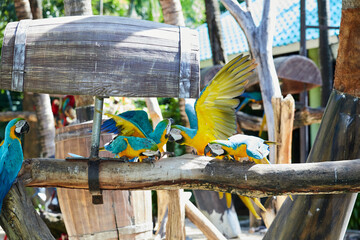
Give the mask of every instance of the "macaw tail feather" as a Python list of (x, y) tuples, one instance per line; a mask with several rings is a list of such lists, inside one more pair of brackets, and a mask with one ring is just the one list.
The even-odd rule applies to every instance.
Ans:
[(224, 197), (224, 193), (223, 192), (219, 192), (219, 199), (222, 199)]
[(264, 113), (260, 128), (259, 133), (259, 137), (261, 137), (264, 127), (266, 123), (266, 117), (265, 113)]
[(231, 207), (232, 199), (231, 193), (225, 193), (226, 202), (227, 206), (227, 208), (230, 208)]
[(258, 198), (251, 198), (253, 201), (259, 208), (265, 212), (266, 212), (266, 210), (264, 206), (262, 204)]
[(242, 200), (245, 205), (254, 216), (256, 219), (261, 220), (261, 218), (257, 213), (250, 199), (250, 198), (243, 196), (238, 195), (241, 200)]

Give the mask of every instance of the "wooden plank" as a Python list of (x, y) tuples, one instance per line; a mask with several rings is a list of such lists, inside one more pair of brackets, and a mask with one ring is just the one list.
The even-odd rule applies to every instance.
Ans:
[(185, 204), (185, 213), (188, 218), (198, 227), (209, 240), (214, 240), (218, 239), (219, 240), (224, 240), (226, 239), (221, 233), (212, 223), (208, 218), (204, 216), (201, 212), (193, 203), (188, 200), (187, 200)]
[(181, 195), (184, 194), (183, 188), (179, 190), (171, 190), (166, 193), (169, 195), (169, 199), (171, 199), (171, 205), (169, 201), (168, 208), (168, 221), (166, 227), (166, 237), (165, 239), (169, 240), (176, 239), (181, 240), (185, 240), (186, 233), (185, 232), (185, 221), (184, 223), (185, 215), (185, 202)]
[[(356, 192), (360, 190), (360, 161), (346, 160), (339, 162), (330, 162), (303, 164), (250, 164), (234, 162), (218, 161), (209, 157), (188, 155), (163, 159), (152, 164), (148, 163), (125, 163), (114, 160), (102, 161), (100, 165), (100, 189), (131, 189), (135, 190), (146, 189), (152, 190), (165, 189), (171, 190), (180, 189), (198, 189), (237, 193), (241, 195), (252, 197), (261, 197), (288, 194), (310, 194)], [(68, 161), (56, 159), (26, 159), (21, 174), (27, 186), (48, 187), (56, 186), (61, 187), (87, 189), (87, 161)], [(277, 184), (284, 178), (283, 184)]]

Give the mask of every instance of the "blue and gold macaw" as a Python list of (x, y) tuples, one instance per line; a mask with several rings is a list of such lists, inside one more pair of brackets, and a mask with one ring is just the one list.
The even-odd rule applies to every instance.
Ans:
[(243, 109), (249, 102), (260, 103), (262, 103), (262, 97), (261, 92), (245, 92), (239, 96), (244, 98), (244, 99), (241, 103), (237, 108), (236, 110), (239, 111)]
[(29, 125), (26, 120), (21, 118), (17, 118), (10, 121), (7, 125), (5, 129), (5, 136), (4, 140), (0, 143), (0, 214), (4, 198), (10, 189), (18, 174), (21, 168), (23, 160), (23, 153), (21, 145), (21, 135), (27, 133), (29, 130)]
[(113, 153), (118, 157), (122, 157), (124, 156), (130, 159), (138, 158), (141, 163), (143, 159), (151, 157), (157, 157), (159, 158), (161, 154), (159, 150), (158, 146), (152, 139), (146, 138), (137, 137), (129, 136), (122, 136), (118, 135), (118, 136), (108, 143), (104, 145), (104, 149)]
[[(262, 97), (261, 92), (245, 92), (239, 97), (243, 97), (244, 99), (241, 103), (237, 108), (236, 111), (239, 111), (243, 109), (249, 102), (258, 103), (262, 103)], [(266, 116), (264, 111), (263, 117), (260, 128), (258, 137), (261, 137), (263, 129), (266, 123)]]
[[(236, 135), (232, 136), (226, 140), (214, 140), (208, 143), (208, 144), (205, 148), (204, 153), (205, 155), (215, 157), (221, 159), (227, 158), (228, 159), (232, 159), (238, 161), (249, 160), (254, 162), (257, 164), (270, 164), (267, 158), (269, 151), (269, 144), (276, 144), (275, 142), (265, 141), (258, 137), (241, 134)], [(243, 196), (239, 196), (256, 218), (261, 219), (253, 208), (249, 198)], [(264, 211), (266, 211), (258, 199), (252, 198), (255, 204), (260, 207)], [(291, 194), (290, 197), (292, 199)]]
[[(239, 96), (244, 92), (245, 85), (247, 84), (247, 78), (251, 75), (256, 64), (248, 59), (248, 56), (244, 57), (239, 55), (223, 67), (214, 77), (202, 91), (199, 98), (194, 104), (188, 103), (190, 102), (187, 98), (185, 108), (190, 124), (190, 128), (177, 125), (173, 126), (170, 132), (169, 140), (182, 144), (188, 145), (194, 148), (199, 155), (204, 154), (204, 150), (208, 143), (217, 139), (225, 139), (236, 133), (236, 109), (240, 104)], [(227, 205), (230, 209), (231, 203), (231, 194), (225, 193)], [(242, 198), (246, 206), (250, 207), (247, 196)], [(224, 193), (219, 193), (221, 199)]]
[(247, 56), (239, 55), (227, 64), (221, 69), (201, 92), (199, 97), (195, 103), (193, 114), (194, 116), (189, 117), (191, 128), (187, 128), (179, 125), (172, 126), (170, 132), (169, 141), (175, 141), (175, 142), (193, 147), (197, 152), (197, 154), (202, 155), (208, 142), (217, 139), (225, 139), (236, 133), (236, 121), (235, 110), (241, 101), (236, 98), (242, 94), (247, 83), (247, 79), (252, 73), (256, 65), (253, 60), (249, 60)]
[(171, 118), (160, 121), (157, 125), (153, 131), (153, 129), (149, 121), (148, 116), (146, 112), (142, 110), (133, 110), (122, 113), (118, 115), (108, 114), (104, 114), (111, 118), (107, 120), (101, 125), (101, 130), (103, 131), (117, 134), (121, 136), (130, 136), (142, 138), (147, 138), (153, 140), (158, 146), (160, 152), (163, 152), (163, 146), (167, 143), (169, 134), (171, 129), (171, 124), (174, 122)]

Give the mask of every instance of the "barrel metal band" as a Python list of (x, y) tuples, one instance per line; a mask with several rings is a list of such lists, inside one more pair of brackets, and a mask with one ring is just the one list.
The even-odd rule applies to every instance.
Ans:
[(25, 61), (25, 52), (26, 40), (27, 30), (30, 24), (31, 20), (21, 20), (18, 24), (16, 29), (15, 36), (14, 52), (13, 59), (12, 82), (11, 90), (13, 91), (17, 91), (22, 92), (24, 89), (24, 83)]
[(180, 44), (180, 59), (179, 64), (180, 62), (179, 75), (179, 97), (182, 98), (189, 98), (190, 96), (190, 90), (191, 84), (190, 80), (191, 74), (191, 46), (192, 34), (190, 29), (183, 27), (179, 27), (179, 31), (180, 37), (179, 36)]

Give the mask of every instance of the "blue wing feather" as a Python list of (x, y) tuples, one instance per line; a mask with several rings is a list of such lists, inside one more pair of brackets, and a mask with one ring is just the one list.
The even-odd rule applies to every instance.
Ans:
[(198, 129), (198, 123), (196, 114), (193, 102), (188, 101), (188, 99), (186, 99), (185, 102), (185, 111), (189, 120), (191, 130), (192, 129)]

